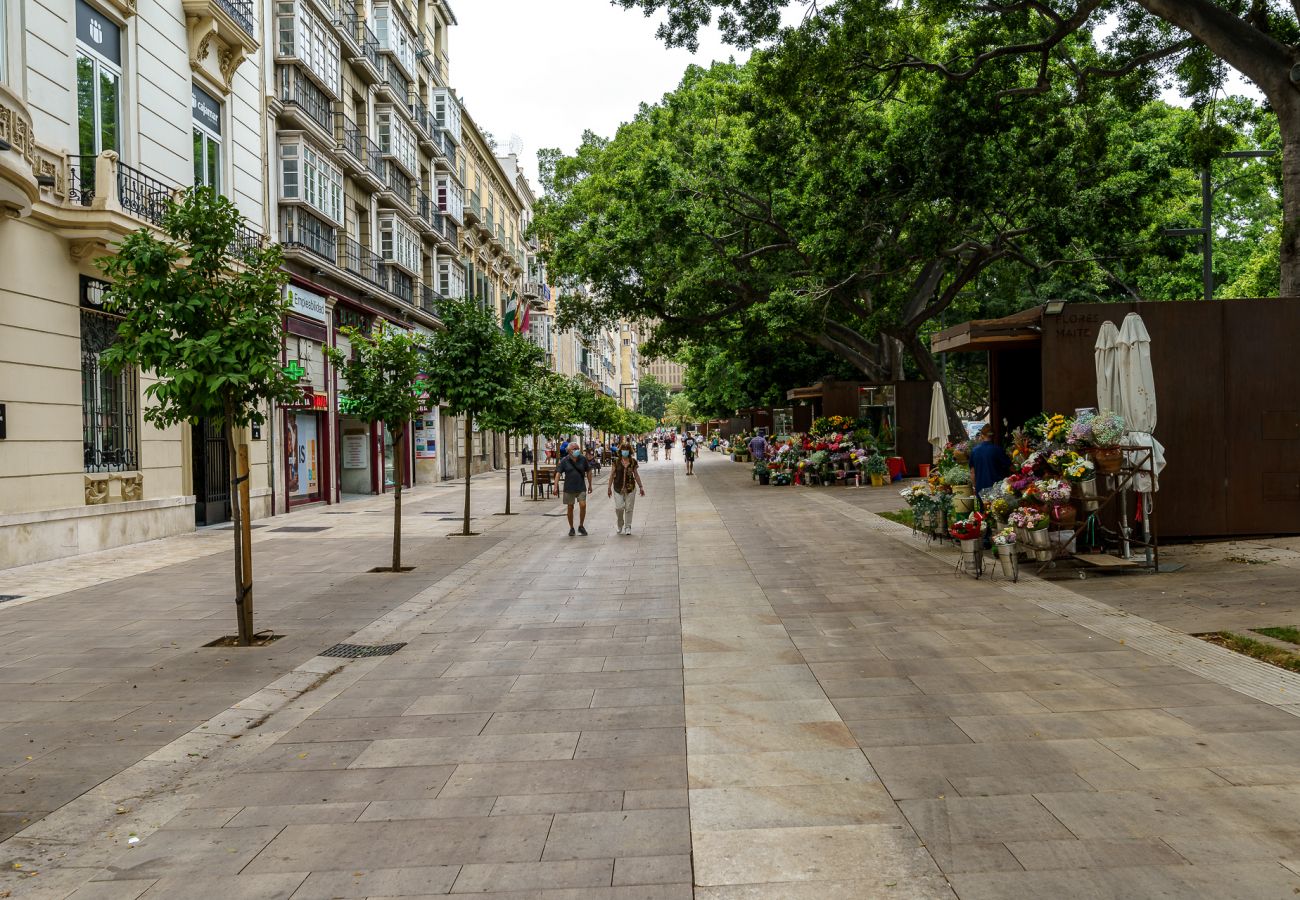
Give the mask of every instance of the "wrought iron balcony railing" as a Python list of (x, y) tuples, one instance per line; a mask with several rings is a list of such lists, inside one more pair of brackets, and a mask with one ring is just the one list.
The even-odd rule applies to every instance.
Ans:
[(314, 122), (328, 133), (333, 133), (331, 102), (328, 96), (295, 66), (280, 66), (279, 71), (280, 101), (286, 105), (293, 105), (300, 109)]
[(298, 207), (282, 207), (280, 211), (280, 240), (286, 249), (303, 248), (333, 265), (338, 263), (338, 249), (335, 228)]
[(257, 32), (252, 0), (217, 0), (217, 5), (229, 15), (249, 36), (257, 37)]
[(344, 236), (340, 243), (340, 265), (346, 270), (380, 287), (386, 287), (379, 272), (381, 259), (378, 255), (352, 238)]

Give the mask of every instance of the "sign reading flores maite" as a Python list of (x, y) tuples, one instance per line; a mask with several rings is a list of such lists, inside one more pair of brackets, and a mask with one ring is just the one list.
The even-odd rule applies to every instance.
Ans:
[(292, 311), (304, 317), (313, 319), (322, 323), (327, 322), (327, 301), (325, 297), (296, 285), (288, 285), (285, 290), (292, 302)]

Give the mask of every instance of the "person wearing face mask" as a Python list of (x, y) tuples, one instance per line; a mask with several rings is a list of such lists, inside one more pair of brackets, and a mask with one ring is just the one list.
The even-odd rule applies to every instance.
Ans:
[(563, 501), (565, 505), (570, 537), (575, 535), (574, 520), (574, 504), (579, 507), (579, 521), (576, 532), (587, 536), (585, 525), (588, 492), (592, 490), (592, 468), (588, 460), (583, 456), (581, 446), (576, 440), (568, 445), (567, 453), (557, 466), (557, 477), (563, 477)]
[(631, 445), (625, 442), (620, 448), (618, 456), (613, 463), (607, 491), (607, 495), (614, 498), (614, 506), (617, 522), (617, 534), (630, 535), (632, 531), (632, 519), (636, 497), (645, 495), (637, 461), (633, 455)]

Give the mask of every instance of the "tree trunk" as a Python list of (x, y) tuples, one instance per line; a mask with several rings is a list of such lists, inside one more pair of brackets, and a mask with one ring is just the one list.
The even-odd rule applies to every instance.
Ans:
[(230, 398), (223, 400), (223, 438), (227, 453), (230, 485), (229, 489), (233, 540), (238, 641), (241, 646), (251, 646), (253, 638), (253, 622), (251, 586), (246, 586), (244, 567), (244, 554), (242, 520), (245, 511), (241, 509), (238, 501), (240, 478), (233, 429), (234, 407)]
[(1294, 111), (1278, 112), (1279, 124), (1283, 137), (1282, 181), (1283, 203), (1283, 215), (1280, 256), (1280, 287), (1279, 296), (1285, 298), (1300, 298), (1300, 109)]
[(467, 536), (471, 535), (471, 517), (470, 513), (471, 499), (471, 491), (470, 487), (472, 454), (472, 413), (466, 413), (464, 434), (465, 440), (465, 486), (463, 520), (463, 535)]
[(404, 425), (400, 430), (394, 433), (395, 475), (392, 571), (398, 574), (401, 570), (401, 512), (405, 457), (405, 437), (407, 429)]
[(510, 437), (510, 433), (506, 431), (505, 440), (505, 482), (506, 490), (505, 515), (512, 515), (511, 509), (510, 474), (511, 470)]

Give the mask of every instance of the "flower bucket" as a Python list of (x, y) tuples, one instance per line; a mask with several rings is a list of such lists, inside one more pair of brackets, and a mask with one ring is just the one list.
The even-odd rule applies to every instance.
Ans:
[(975, 498), (971, 496), (960, 496), (954, 493), (953, 502), (954, 511), (958, 513), (968, 514), (974, 510)]
[(938, 510), (934, 515), (932, 520), (933, 532), (936, 536), (943, 537), (947, 536), (948, 529), (947, 516), (945, 510)]
[(1097, 471), (1106, 474), (1117, 474), (1121, 469), (1123, 458), (1123, 451), (1118, 448), (1093, 448), (1090, 454), (1095, 464)]
[(973, 488), (969, 485), (953, 485), (951, 489), (954, 497), (973, 497)]
[(1016, 570), (1017, 565), (1018, 547), (1016, 544), (1001, 544), (996, 546), (996, 551), (1002, 574), (1006, 577), (1015, 578), (1017, 573)]
[(1030, 541), (1028, 529), (1016, 525), (1017, 540), (1018, 544), (1029, 545)]
[(1035, 549), (1034, 552), (1035, 560), (1039, 562), (1047, 562), (1052, 560), (1053, 552), (1051, 549)]
[(880, 487), (884, 485), (884, 476), (876, 474), (870, 475), (871, 483), (873, 487)]
[(1079, 496), (1081, 500), (1081, 504), (1084, 512), (1095, 512), (1099, 507), (1099, 502), (1095, 477), (1078, 483)]
[(929, 478), (931, 466), (928, 464), (919, 464), (919, 477), (923, 479)]
[(1028, 529), (1029, 544), (1037, 551), (1047, 550), (1050, 554), (1051, 545), (1050, 536), (1047, 528)]
[(761, 485), (768, 485), (770, 482), (770, 474), (763, 474), (758, 476), (758, 483)]
[(982, 538), (975, 538), (971, 539), (960, 539), (959, 542), (963, 561), (968, 568), (978, 569), (980, 564), (980, 558), (982, 555)]

